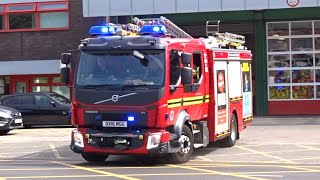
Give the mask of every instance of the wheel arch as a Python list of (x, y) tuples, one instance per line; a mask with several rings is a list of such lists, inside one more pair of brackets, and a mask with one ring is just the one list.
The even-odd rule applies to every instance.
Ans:
[(185, 110), (181, 110), (178, 115), (177, 120), (174, 126), (174, 131), (176, 134), (178, 139), (179, 138), (180, 138), (182, 133), (183, 125), (187, 125), (190, 129), (192, 133), (193, 132), (192, 125), (191, 121), (190, 116)]

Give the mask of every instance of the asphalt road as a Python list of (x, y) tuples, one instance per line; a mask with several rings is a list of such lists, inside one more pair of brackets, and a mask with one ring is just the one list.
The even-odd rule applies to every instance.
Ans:
[(241, 138), (233, 148), (221, 148), (215, 145), (211, 145), (205, 148), (196, 149), (189, 163), (177, 165), (167, 164), (165, 160), (161, 158), (156, 158), (136, 156), (111, 156), (106, 162), (98, 164), (89, 164), (82, 159), (79, 154), (74, 153), (69, 149), (70, 133), (73, 128), (64, 127), (62, 128), (44, 128), (18, 129), (5, 136), (0, 136), (0, 180), (8, 179), (99, 179), (124, 179), (133, 180), (140, 179), (145, 180), (150, 179), (154, 180), (173, 179), (217, 179), (221, 180), (246, 179), (264, 180), (269, 179), (291, 179), (316, 180), (320, 179), (320, 138), (319, 134), (320, 124), (320, 118), (314, 117), (306, 117), (294, 118), (291, 117), (287, 118), (256, 118), (253, 125), (247, 129), (241, 134)]

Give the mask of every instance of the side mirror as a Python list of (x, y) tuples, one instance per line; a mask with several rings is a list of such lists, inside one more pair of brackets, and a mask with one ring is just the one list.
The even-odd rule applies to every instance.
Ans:
[(56, 107), (56, 103), (53, 101), (51, 101), (50, 104), (55, 107)]
[(190, 84), (192, 84), (192, 74), (193, 76), (192, 68), (190, 67), (183, 67), (181, 71), (181, 81), (183, 85)]
[(61, 62), (62, 64), (66, 64), (66, 65), (70, 64), (71, 60), (71, 53), (62, 53), (61, 56)]
[(184, 65), (191, 64), (192, 55), (189, 53), (182, 53), (181, 58), (182, 62)]
[(60, 72), (61, 82), (67, 84), (69, 84), (70, 80), (70, 68), (66, 67), (62, 68), (61, 68)]

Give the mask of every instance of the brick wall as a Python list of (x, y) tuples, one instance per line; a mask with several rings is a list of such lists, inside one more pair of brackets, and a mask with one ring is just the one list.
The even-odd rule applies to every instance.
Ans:
[(55, 59), (59, 59), (61, 53), (69, 49), (77, 49), (80, 40), (86, 37), (89, 29), (93, 25), (101, 25), (105, 19), (101, 17), (97, 17), (83, 18), (82, 11), (82, 0), (69, 0), (70, 4), (69, 15), (70, 13), (70, 30), (52, 31), (24, 32), (18, 32), (0, 33), (0, 61), (17, 60), (32, 60)]

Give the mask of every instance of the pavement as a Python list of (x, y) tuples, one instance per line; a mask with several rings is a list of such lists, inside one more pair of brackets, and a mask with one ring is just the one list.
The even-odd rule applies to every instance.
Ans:
[(85, 162), (80, 155), (72, 152), (69, 147), (70, 139), (70, 133), (73, 128), (65, 127), (55, 127), (23, 129), (18, 129), (5, 136), (0, 136), (0, 180), (9, 179), (104, 179), (127, 179), (132, 180), (141, 179), (145, 180), (150, 179), (220, 179), (224, 180), (243, 179), (253, 179), (257, 180), (276, 179), (292, 179), (315, 180), (320, 179), (320, 138), (319, 134), (320, 122), (320, 117), (256, 117), (252, 125), (245, 130), (241, 135), (240, 139), (234, 147), (230, 148), (221, 148), (216, 144), (212, 144), (208, 147), (196, 149), (193, 154), (192, 158), (188, 163), (176, 165), (174, 164), (168, 164), (164, 158), (159, 158), (140, 156), (110, 156), (106, 162), (93, 164)]

